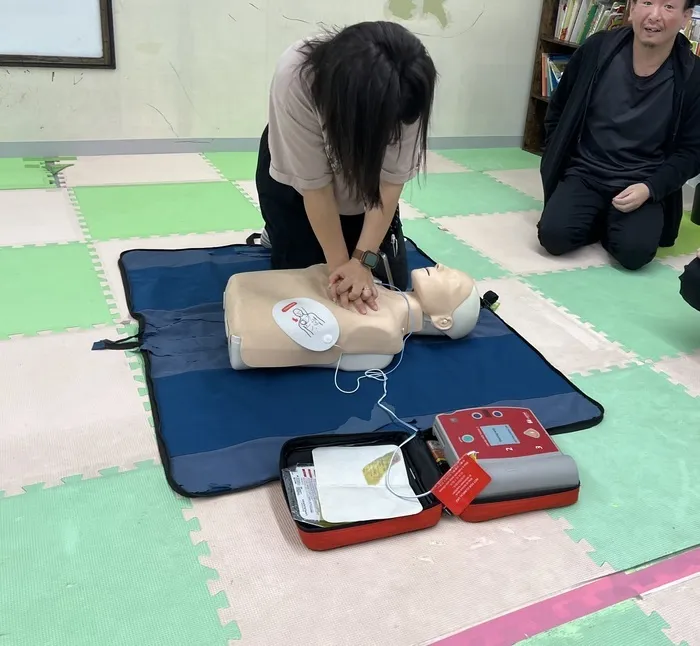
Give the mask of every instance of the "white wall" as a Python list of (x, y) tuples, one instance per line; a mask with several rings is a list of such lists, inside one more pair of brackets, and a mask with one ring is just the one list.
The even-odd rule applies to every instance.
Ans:
[[(168, 0), (114, 0), (117, 71), (81, 71), (9, 68), (0, 70), (0, 141), (11, 142), (195, 138), (257, 138), (265, 124), (269, 78), (277, 56), (293, 41), (317, 30), (319, 23), (337, 25), (390, 17), (389, 3), (405, 12), (406, 5), (436, 5), (437, 0)], [(421, 36), (435, 60), (441, 76), (432, 135), (442, 137), (520, 136), (523, 127), (541, 0), (444, 0), (450, 23), (444, 28), (431, 14), (403, 23)]]

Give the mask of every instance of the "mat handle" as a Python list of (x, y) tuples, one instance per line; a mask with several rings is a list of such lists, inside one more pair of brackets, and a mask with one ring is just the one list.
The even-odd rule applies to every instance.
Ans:
[(115, 341), (107, 339), (100, 340), (95, 342), (92, 347), (92, 351), (107, 350), (132, 350), (140, 348), (141, 344), (140, 340), (138, 339), (138, 335), (133, 335)]

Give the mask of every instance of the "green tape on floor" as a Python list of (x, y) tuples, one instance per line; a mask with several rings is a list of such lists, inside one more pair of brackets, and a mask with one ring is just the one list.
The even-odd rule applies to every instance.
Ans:
[[(673, 646), (673, 642), (661, 631), (669, 626), (656, 612), (648, 616), (639, 607), (634, 600), (629, 600), (563, 625), (544, 633), (519, 642), (519, 646)], [(686, 641), (677, 646), (688, 646)]]

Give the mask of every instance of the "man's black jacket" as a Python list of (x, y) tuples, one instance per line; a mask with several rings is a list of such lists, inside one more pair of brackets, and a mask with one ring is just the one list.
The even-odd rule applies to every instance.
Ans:
[[(579, 140), (592, 89), (598, 77), (624, 45), (633, 39), (632, 27), (624, 27), (615, 30), (600, 32), (591, 36), (573, 54), (550, 101), (545, 119), (545, 148), (540, 167), (546, 203), (553, 193)], [(646, 182), (650, 189), (651, 200), (663, 204), (665, 219), (660, 246), (672, 246), (678, 235), (682, 214), (682, 187), (686, 181), (700, 173), (700, 64), (696, 64), (698, 58), (692, 53), (688, 39), (679, 33), (672, 54), (675, 84), (673, 106), (673, 117), (667, 140), (664, 163)]]

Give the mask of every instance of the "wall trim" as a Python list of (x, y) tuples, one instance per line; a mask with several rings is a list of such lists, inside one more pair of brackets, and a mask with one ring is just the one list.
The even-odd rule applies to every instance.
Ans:
[[(74, 156), (177, 153), (223, 152), (257, 152), (259, 138), (197, 138), (195, 139), (141, 139), (119, 140), (51, 141), (23, 142), (0, 142), (0, 157), (27, 158), (44, 158)], [(522, 139), (521, 135), (513, 136), (441, 137), (429, 137), (429, 145), (432, 150), (463, 148), (487, 148), (520, 147)]]

